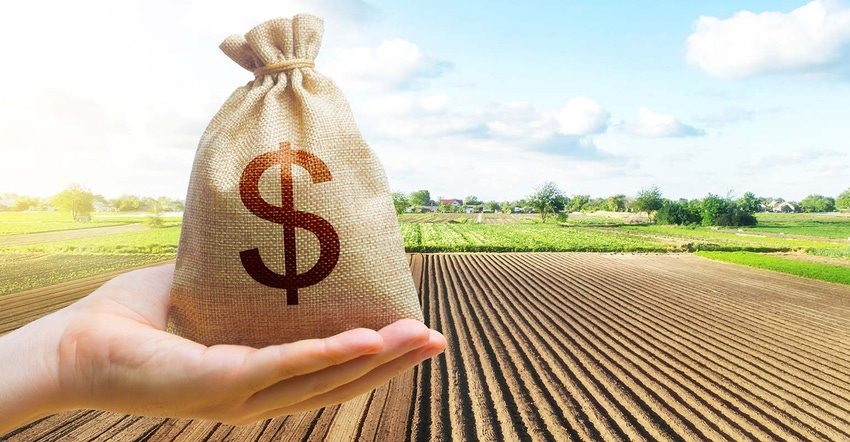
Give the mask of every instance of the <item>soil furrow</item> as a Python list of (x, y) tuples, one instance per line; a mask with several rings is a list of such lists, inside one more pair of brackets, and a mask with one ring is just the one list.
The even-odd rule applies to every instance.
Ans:
[[(587, 318), (591, 327), (597, 327), (601, 333), (609, 334), (611, 344), (623, 349), (620, 353), (628, 357), (637, 364), (635, 373), (648, 372), (650, 368), (660, 371), (651, 377), (662, 383), (658, 391), (668, 388), (674, 390), (671, 397), (680, 397), (678, 403), (685, 407), (692, 407), (716, 422), (722, 422), (727, 419), (733, 421), (727, 423), (734, 435), (738, 429), (747, 433), (752, 432), (761, 439), (769, 438), (761, 425), (735, 413), (728, 410), (730, 403), (723, 396), (725, 392), (718, 392), (714, 383), (706, 379), (698, 372), (694, 372), (688, 364), (679, 362), (674, 355), (664, 350), (663, 346), (651, 345), (657, 340), (654, 330), (630, 323), (616, 305), (605, 301), (606, 294), (582, 290), (578, 292), (573, 288), (559, 285), (558, 281), (545, 278), (552, 288), (560, 287), (559, 292), (568, 296), (572, 301), (569, 305), (577, 309), (575, 313), (565, 312), (566, 317)], [(625, 341), (622, 346), (617, 341)], [(616, 333), (607, 330), (616, 329)], [(719, 418), (718, 413), (726, 418)], [(689, 377), (696, 376), (696, 380)]]
[[(470, 402), (470, 409), (455, 408), (456, 413), (464, 420), (462, 433), (465, 440), (493, 440), (497, 439), (510, 440), (517, 440), (528, 437), (523, 420), (512, 418), (518, 414), (516, 402), (499, 370), (492, 351), (476, 324), (477, 314), (469, 309), (459, 298), (468, 294), (458, 293), (459, 285), (455, 282), (459, 275), (453, 274), (447, 255), (437, 255), (444, 278), (439, 286), (441, 298), (446, 299), (454, 327), (454, 342), (460, 355), (457, 360), (460, 366), (458, 371), (454, 371), (459, 381), (466, 378), (460, 387)], [(453, 435), (456, 439), (461, 436), (459, 432)], [(501, 399), (497, 403), (494, 398)], [(467, 425), (475, 427), (470, 429)]]
[[(738, 367), (751, 373), (751, 378), (765, 385), (765, 390), (777, 390), (777, 394), (791, 403), (803, 405), (797, 408), (805, 409), (814, 416), (820, 410), (842, 420), (847, 420), (846, 406), (850, 407), (850, 402), (832, 392), (828, 386), (825, 388), (818, 384), (819, 379), (813, 376), (807, 376), (799, 370), (795, 376), (780, 361), (775, 364), (766, 362), (767, 357), (759, 347), (750, 347), (742, 345), (742, 341), (727, 337), (717, 326), (718, 321), (703, 319), (701, 323), (693, 321), (694, 314), (684, 315), (674, 304), (664, 306), (658, 305), (658, 310), (666, 310), (671, 316), (672, 322), (690, 325), (688, 334), (701, 343), (713, 349), (714, 353), (731, 361)], [(754, 365), (749, 359), (755, 359), (762, 362), (763, 367)], [(636, 291), (641, 288), (639, 278), (634, 278)], [(808, 384), (809, 389), (799, 388), (798, 383)], [(713, 325), (709, 333), (702, 323)], [(634, 303), (651, 307), (651, 305), (639, 304), (644, 301), (635, 299)], [(639, 293), (652, 296), (648, 290)], [(834, 428), (838, 431), (845, 433), (846, 429)], [(837, 406), (833, 401), (840, 402), (842, 406)], [(789, 376), (795, 381), (784, 380)], [(710, 344), (715, 339), (718, 344)]]
[[(758, 376), (750, 372), (750, 376), (740, 376), (738, 371), (744, 370), (724, 356), (725, 348), (707, 347), (704, 340), (693, 336), (691, 327), (686, 330), (675, 320), (664, 322), (659, 314), (648, 315), (644, 313), (646, 308), (651, 307), (644, 304), (641, 297), (633, 296), (631, 291), (627, 293), (623, 290), (619, 295), (624, 296), (622, 304), (632, 309), (631, 314), (641, 317), (648, 322), (662, 328), (671, 336), (676, 336), (679, 344), (686, 343), (681, 350), (699, 349), (700, 351), (690, 355), (691, 358), (704, 359), (706, 353), (712, 356), (711, 360), (701, 361), (707, 366), (714, 367), (719, 374), (738, 381), (746, 385), (746, 393), (759, 392), (753, 399), (759, 401), (770, 400), (770, 407), (775, 409), (778, 405), (783, 413), (791, 413), (785, 418), (795, 430), (800, 438), (803, 433), (819, 432), (814, 428), (819, 428), (833, 434), (833, 438), (838, 437), (833, 424), (824, 422), (782, 397), (788, 395), (785, 391), (766, 387), (758, 383)], [(720, 366), (713, 361), (719, 359), (725, 363)], [(653, 296), (648, 293), (640, 293), (645, 296)], [(726, 367), (736, 367), (736, 370), (730, 370)], [(824, 433), (819, 436), (809, 436), (824, 438)], [(638, 305), (644, 306), (640, 308), (633, 307)]]
[[(682, 385), (679, 380), (669, 376), (665, 366), (659, 366), (634, 353), (635, 348), (628, 348), (620, 344), (621, 340), (628, 339), (627, 335), (611, 329), (608, 318), (601, 321), (593, 306), (581, 299), (572, 299), (568, 310), (558, 307), (553, 308), (554, 300), (559, 296), (570, 296), (567, 289), (554, 290), (558, 285), (558, 281), (551, 280), (547, 275), (538, 274), (532, 279), (518, 271), (518, 276), (525, 276), (524, 280), (528, 286), (533, 286), (539, 281), (540, 287), (532, 291), (540, 294), (539, 299), (534, 300), (538, 315), (557, 315), (551, 322), (558, 323), (572, 322), (586, 339), (598, 339), (604, 353), (613, 357), (612, 364), (617, 365), (621, 378), (630, 383), (629, 377), (635, 377), (630, 387), (634, 389), (664, 417), (664, 422), (687, 438), (709, 438), (715, 440), (730, 437), (724, 432), (731, 432), (736, 439), (746, 438), (745, 431), (736, 425), (720, 428), (714, 423), (721, 420), (716, 411), (703, 405), (704, 397), (698, 399), (692, 391), (692, 386)], [(682, 396), (689, 397), (691, 401), (682, 401)]]
[[(583, 387), (597, 402), (596, 409), (587, 411), (594, 416), (606, 415), (611, 421), (606, 422), (607, 419), (600, 419), (595, 422), (599, 425), (605, 439), (620, 438), (631, 440), (645, 440), (654, 439), (640, 423), (638, 418), (628, 411), (624, 402), (630, 402), (631, 395), (604, 366), (581, 348), (570, 334), (562, 334), (560, 339), (556, 344), (569, 369), (578, 376)], [(507, 274), (502, 274), (504, 282), (512, 284), (510, 293), (521, 293), (523, 289), (523, 284), (513, 280), (513, 275)], [(645, 414), (645, 410), (641, 410), (638, 414)], [(644, 417), (645, 422), (651, 420)]]
[[(510, 399), (506, 405), (513, 412), (519, 412), (521, 418), (512, 421), (525, 423), (524, 428), (514, 428), (520, 433), (520, 437), (546, 441), (565, 440), (566, 433), (555, 435), (546, 428), (558, 429), (565, 421), (557, 422), (546, 419), (541, 415), (550, 416), (558, 409), (550, 395), (544, 389), (546, 385), (540, 385), (540, 377), (530, 376), (528, 368), (534, 367), (525, 352), (517, 344), (515, 335), (522, 335), (524, 330), (514, 327), (509, 329), (514, 333), (506, 333), (504, 324), (490, 306), (480, 301), (488, 298), (488, 292), (482, 289), (462, 259), (453, 259), (448, 255), (448, 267), (456, 278), (456, 299), (463, 300), (469, 312), (473, 314), (477, 321), (472, 321), (481, 343), (489, 357), (495, 377), (506, 390), (510, 392)], [(542, 397), (548, 400), (543, 403), (534, 404), (533, 397)], [(527, 368), (520, 372), (517, 366)], [(522, 363), (518, 364), (517, 357)]]

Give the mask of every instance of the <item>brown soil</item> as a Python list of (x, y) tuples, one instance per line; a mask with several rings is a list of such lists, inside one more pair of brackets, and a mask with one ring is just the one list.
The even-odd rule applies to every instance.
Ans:
[[(420, 292), (427, 322), (444, 333), (450, 343), (445, 355), (420, 366), (379, 389), (342, 405), (240, 427), (197, 421), (141, 418), (93, 411), (75, 411), (52, 416), (11, 434), (8, 441), (53, 440), (142, 440), (146, 441), (271, 440), (542, 440), (849, 440), (850, 428), (850, 287), (702, 259), (691, 255), (653, 255), (558, 253), (528, 254), (446, 254), (410, 256), (411, 269)], [(0, 303), (0, 324), (7, 330), (68, 301), (68, 291), (55, 290), (56, 304), (33, 291), (29, 314), (19, 303), (16, 311), (29, 316), (11, 320), (8, 306)], [(77, 295), (91, 291), (88, 285), (80, 284)]]

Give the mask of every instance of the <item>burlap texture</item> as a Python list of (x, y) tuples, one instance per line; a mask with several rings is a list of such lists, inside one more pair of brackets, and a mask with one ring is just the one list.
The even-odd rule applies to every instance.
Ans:
[[(259, 76), (233, 93), (208, 126), (199, 143), (188, 190), (171, 297), (169, 331), (206, 345), (241, 344), (257, 347), (331, 335), (357, 327), (379, 328), (401, 318), (423, 319), (408, 265), (386, 175), (378, 160), (357, 129), (347, 101), (334, 83), (308, 66), (318, 53), (323, 29), (322, 19), (302, 14), (292, 19), (274, 19), (261, 24), (243, 36), (230, 36), (220, 47), (229, 57), (250, 71), (295, 60), (297, 67)], [(265, 267), (288, 287), (311, 283), (296, 279), (330, 272), (316, 283), (297, 288), (297, 304), (287, 303), (288, 288), (273, 287), (249, 274), (250, 267)], [(246, 264), (244, 255), (253, 248), (258, 250), (260, 263)], [(284, 243), (291, 242), (295, 238), (291, 262), (287, 264)], [(291, 194), (287, 193), (286, 163), (291, 161)], [(333, 233), (338, 237), (338, 260), (333, 264)], [(292, 278), (291, 271), (296, 264), (298, 277)], [(250, 196), (254, 186), (259, 195)]]

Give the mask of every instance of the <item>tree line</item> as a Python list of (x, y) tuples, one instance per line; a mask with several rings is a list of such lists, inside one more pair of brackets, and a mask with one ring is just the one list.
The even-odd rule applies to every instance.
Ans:
[(56, 209), (70, 213), (73, 219), (77, 219), (78, 216), (87, 215), (95, 211), (95, 204), (99, 202), (108, 210), (122, 212), (147, 212), (158, 213), (174, 211), (184, 211), (184, 201), (180, 199), (174, 199), (163, 196), (157, 198), (132, 195), (122, 195), (116, 198), (108, 199), (99, 194), (95, 194), (88, 189), (78, 184), (72, 184), (61, 192), (49, 198), (40, 198), (27, 196), (9, 195), (4, 195), (4, 200), (12, 200), (10, 205), (0, 205), (0, 211), (26, 211), (30, 210), (43, 211)]
[[(469, 210), (475, 212), (538, 213), (544, 223), (551, 216), (563, 218), (568, 212), (593, 212), (597, 211), (626, 212), (645, 212), (651, 222), (662, 224), (725, 226), (743, 226), (756, 224), (755, 213), (773, 208), (787, 201), (779, 197), (758, 197), (750, 191), (737, 199), (729, 195), (725, 197), (712, 194), (700, 199), (682, 199), (674, 200), (665, 198), (657, 185), (642, 189), (633, 197), (621, 194), (600, 198), (593, 198), (589, 195), (576, 195), (568, 196), (552, 182), (546, 182), (532, 190), (530, 194), (523, 199), (499, 202), (494, 200), (483, 202), (473, 195), (466, 197), (461, 206), (433, 200), (428, 190), (418, 190), (407, 194), (400, 192), (393, 192), (393, 202), (397, 213), (435, 209), (439, 212), (448, 213)], [(850, 210), (850, 187), (835, 198), (813, 194), (798, 202), (788, 201), (795, 212), (831, 212), (839, 210)]]

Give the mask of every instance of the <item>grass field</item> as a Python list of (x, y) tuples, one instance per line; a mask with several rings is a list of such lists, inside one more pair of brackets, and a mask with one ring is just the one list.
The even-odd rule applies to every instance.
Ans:
[(757, 215), (758, 226), (743, 228), (749, 232), (760, 232), (774, 234), (796, 235), (827, 238), (840, 239), (847, 241), (850, 236), (850, 214), (837, 215), (805, 214), (791, 214), (763, 213)]
[[(146, 217), (152, 215), (147, 213), (92, 213), (90, 222), (75, 222), (67, 212), (0, 212), (0, 236), (27, 234), (81, 229), (103, 227), (144, 222)], [(163, 222), (174, 225), (180, 223), (181, 217), (163, 217)]]
[[(686, 227), (637, 224), (642, 219), (632, 214), (572, 214), (558, 222), (552, 218), (544, 225), (535, 214), (406, 214), (399, 217), (406, 250), (410, 252), (479, 252), (572, 251), (603, 252), (713, 252), (703, 256), (757, 267), (772, 263), (774, 270), (820, 279), (841, 271), (829, 268), (829, 263), (803, 262), (789, 258), (766, 257), (748, 252), (766, 253), (800, 251), (819, 256), (821, 260), (839, 260), (839, 264), (850, 261), (850, 217), (801, 214), (758, 214), (759, 226), (739, 229), (713, 229), (709, 227)], [(7, 278), (0, 280), (0, 294), (89, 274), (174, 258), (178, 246), (181, 217), (164, 218), (168, 227), (79, 239), (64, 238), (66, 232), (82, 228), (101, 227), (142, 222), (147, 214), (96, 213), (91, 223), (73, 223), (68, 214), (53, 212), (25, 212), (21, 213), (0, 213), (0, 235), (57, 231), (57, 237), (45, 242), (26, 245), (9, 235), (10, 245), (0, 246), (0, 267)], [(34, 275), (13, 284), (29, 271)], [(843, 277), (830, 277), (830, 281), (841, 282)], [(812, 271), (823, 266), (824, 272)]]
[(509, 252), (532, 251), (581, 251), (604, 252), (666, 252), (672, 247), (662, 242), (625, 232), (615, 235), (606, 232), (602, 233), (590, 230), (563, 227), (555, 224), (522, 224), (504, 225), (492, 224), (402, 223), (401, 228), (405, 243), (405, 249), (409, 252)]
[(843, 247), (843, 243), (827, 237), (820, 239), (814, 237), (774, 236), (761, 235), (755, 233), (739, 232), (735, 230), (711, 230), (707, 228), (693, 228), (678, 226), (654, 225), (640, 225), (638, 226), (621, 226), (620, 230), (628, 231), (638, 235), (657, 238), (676, 239), (692, 242), (691, 250), (736, 251), (752, 251), (767, 252), (818, 249), (835, 249)]
[(157, 229), (150, 229), (145, 231), (112, 235), (107, 235), (91, 238), (50, 243), (0, 248), (0, 253), (27, 253), (52, 254), (175, 254), (177, 249), (181, 226), (176, 226)]
[[(126, 224), (125, 220), (117, 218), (99, 218), (95, 215), (90, 223), (73, 222), (70, 214), (62, 212), (0, 212), (0, 236), (46, 232), (110, 226)], [(141, 222), (141, 219), (137, 219), (133, 222)]]
[(810, 262), (806, 262), (749, 252), (695, 252), (696, 255), (711, 259), (786, 273), (813, 279), (850, 285), (850, 267), (836, 266)]

